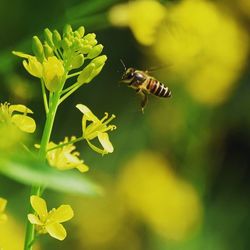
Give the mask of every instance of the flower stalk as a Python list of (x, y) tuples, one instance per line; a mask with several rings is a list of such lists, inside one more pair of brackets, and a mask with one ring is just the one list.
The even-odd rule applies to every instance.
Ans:
[[(50, 139), (51, 134), (56, 113), (59, 103), (60, 94), (59, 91), (54, 93), (53, 94), (51, 98), (50, 97), (49, 110), (47, 116), (43, 133), (41, 141), (41, 144), (39, 152), (39, 158), (40, 160), (45, 162), (46, 160), (46, 156), (47, 146)], [(31, 250), (32, 248), (32, 244), (35, 240), (35, 229), (34, 225), (28, 222), (27, 221), (26, 229), (26, 233), (24, 246), (24, 250)], [(41, 186), (33, 186), (31, 189), (30, 196), (34, 195), (39, 196), (41, 196), (41, 192), (42, 188)], [(33, 208), (30, 204), (29, 207), (28, 212), (31, 213), (33, 212)]]

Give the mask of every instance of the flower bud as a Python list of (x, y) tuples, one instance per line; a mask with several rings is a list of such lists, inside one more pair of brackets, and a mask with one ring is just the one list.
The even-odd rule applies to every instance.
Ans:
[(101, 53), (103, 49), (103, 45), (101, 44), (99, 44), (97, 45), (92, 48), (88, 54), (87, 58), (90, 59), (92, 59), (96, 57)]
[(78, 34), (79, 32), (80, 37), (83, 37), (85, 32), (85, 28), (82, 26), (80, 26), (77, 30)]
[(95, 69), (95, 64), (91, 62), (91, 63), (88, 64), (82, 71), (78, 77), (77, 80), (78, 83), (82, 84), (90, 82), (91, 75), (92, 75)]
[(84, 62), (84, 56), (82, 54), (78, 54), (80, 55), (75, 56), (73, 60), (72, 61), (71, 65), (71, 69), (76, 69), (82, 66)]
[(46, 87), (50, 92), (54, 92), (59, 90), (61, 87), (63, 83), (64, 82), (62, 82), (65, 71), (63, 65), (63, 63), (56, 57), (54, 55), (43, 62), (43, 79)]
[(53, 32), (52, 39), (53, 37), (53, 41), (54, 43), (56, 48), (59, 48), (61, 44), (61, 36), (57, 30), (54, 30)]
[(52, 36), (54, 35), (52, 33), (47, 27), (44, 31), (44, 35), (45, 39), (49, 46), (53, 48), (54, 46), (53, 40)]
[(44, 53), (46, 58), (50, 57), (54, 55), (53, 50), (47, 43), (43, 45), (44, 49)]
[(72, 33), (72, 29), (71, 25), (67, 24), (68, 25), (65, 25), (63, 32), (64, 36), (68, 34)]
[(83, 54), (88, 54), (90, 51), (92, 47), (91, 45), (84, 45), (80, 46), (80, 52)]
[(38, 59), (39, 61), (43, 61), (44, 57), (44, 53), (43, 46), (41, 42), (37, 36), (33, 36), (32, 45), (32, 49), (35, 55)]
[(67, 37), (64, 37), (62, 41), (61, 40), (61, 44), (64, 50), (65, 50), (69, 49), (72, 45), (72, 41), (71, 43)]
[(96, 76), (99, 74), (103, 67), (107, 59), (108, 58), (104, 55), (97, 57), (90, 62), (82, 71), (80, 74), (77, 79), (77, 82), (81, 84), (88, 83)]

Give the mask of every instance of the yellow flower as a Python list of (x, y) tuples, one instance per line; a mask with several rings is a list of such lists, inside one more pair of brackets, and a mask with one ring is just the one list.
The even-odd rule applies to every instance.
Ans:
[(57, 58), (58, 57), (52, 56), (44, 60), (43, 65), (43, 74), (42, 74), (45, 85), (48, 90), (52, 92), (58, 91), (62, 86), (63, 84), (63, 77), (65, 72), (62, 61)]
[(66, 231), (65, 229), (61, 223), (70, 220), (74, 215), (73, 211), (70, 205), (62, 205), (56, 209), (54, 208), (48, 212), (46, 202), (45, 200), (38, 196), (32, 195), (30, 199), (31, 204), (36, 213), (37, 214), (28, 214), (28, 219), (30, 223), (36, 225), (36, 228), (39, 234), (44, 234), (49, 233), (50, 236), (59, 240), (64, 240), (67, 235)]
[(5, 209), (7, 204), (7, 200), (4, 199), (0, 197), (0, 223), (5, 222), (7, 220), (7, 216), (4, 212)]
[[(76, 147), (72, 144), (67, 144), (69, 141), (67, 137), (66, 137), (64, 141), (59, 143), (60, 144), (56, 144), (53, 142), (49, 142), (47, 149), (48, 149), (47, 155), (47, 159), (50, 165), (59, 169), (60, 170), (66, 170), (75, 168), (79, 170), (80, 172), (84, 172), (88, 171), (89, 167), (83, 163), (85, 162), (84, 161), (79, 159), (79, 152), (72, 152), (74, 151)], [(55, 147), (56, 147), (61, 144), (65, 144), (66, 143), (67, 145), (51, 150), (49, 150)], [(72, 141), (76, 138), (72, 136), (71, 141)]]
[(129, 26), (131, 29), (135, 37), (141, 44), (146, 45), (152, 45), (156, 38), (156, 32), (158, 27), (162, 22), (165, 17), (166, 11), (165, 7), (161, 5), (158, 1), (152, 0), (143, 0), (139, 1), (130, 1), (129, 3), (121, 4), (115, 6), (110, 10), (109, 15), (109, 19), (112, 24), (118, 26)]
[(23, 65), (25, 69), (26, 69), (28, 73), (36, 77), (41, 78), (42, 76), (42, 65), (37, 59), (35, 56), (31, 56), (31, 55), (20, 52), (14, 51), (12, 53), (17, 56), (22, 57), (20, 58), (25, 58), (28, 60), (23, 60)]
[(160, 235), (169, 240), (182, 240), (184, 239), (197, 228), (201, 221), (202, 213), (202, 208), (200, 200), (196, 191), (192, 186), (192, 185), (176, 176), (168, 163), (164, 158), (157, 154), (146, 152), (140, 154), (126, 164), (122, 172), (119, 184), (120, 190), (124, 196), (127, 205), (138, 217), (146, 222), (154, 230)]
[(186, 88), (195, 99), (203, 104), (214, 105), (222, 103), (232, 92), (246, 61), (249, 41), (245, 32), (235, 20), (226, 13), (219, 9), (214, 2), (210, 1), (192, 0), (186, 0), (172, 6), (168, 12), (168, 21), (158, 31), (156, 41), (154, 45), (154, 50), (159, 59), (165, 64), (173, 65), (168, 70), (169, 79), (172, 77), (174, 82), (182, 80), (186, 84)]
[[(7, 103), (3, 103), (5, 104), (0, 104), (0, 122), (3, 122), (7, 124), (13, 124), (17, 127), (24, 132), (30, 133), (34, 132), (36, 128), (36, 124), (34, 120), (30, 117), (26, 115), (34, 113), (24, 105), (18, 104), (20, 105), (11, 105)], [(23, 114), (13, 114), (13, 112), (18, 112)]]
[[(84, 105), (80, 104), (79, 103), (76, 107), (83, 113), (82, 123), (82, 127), (83, 137), (87, 142), (90, 147), (95, 151), (101, 154), (103, 154), (112, 153), (114, 149), (109, 139), (108, 133), (106, 133), (107, 131), (116, 129), (116, 126), (107, 124), (116, 117), (113, 114), (109, 119), (108, 117), (108, 113), (105, 113), (105, 116), (100, 120), (93, 114), (89, 108)], [(96, 138), (97, 137), (103, 148), (103, 149), (97, 147), (90, 142), (92, 140)], [(89, 126), (86, 122), (90, 122)]]

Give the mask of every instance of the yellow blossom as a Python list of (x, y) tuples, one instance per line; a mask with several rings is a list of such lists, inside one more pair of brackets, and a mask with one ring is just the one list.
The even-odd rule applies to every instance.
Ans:
[[(95, 116), (89, 108), (84, 105), (80, 104), (79, 103), (76, 107), (83, 113), (82, 123), (82, 127), (83, 137), (87, 142), (92, 149), (97, 152), (101, 154), (103, 154), (112, 153), (114, 149), (109, 139), (108, 133), (105, 133), (110, 130), (113, 130), (117, 127), (113, 125), (108, 125), (109, 122), (115, 118), (115, 115), (112, 115), (109, 119), (108, 117), (108, 113), (105, 113), (105, 116), (100, 120)], [(97, 147), (90, 142), (92, 140), (96, 138), (97, 137), (99, 141), (103, 148), (103, 149)], [(89, 126), (86, 122), (90, 122)]]
[[(24, 105), (19, 104), (17, 105), (11, 105), (7, 103), (3, 103), (5, 104), (0, 104), (0, 122), (2, 122), (8, 124), (13, 124), (17, 127), (24, 132), (30, 133), (34, 132), (36, 128), (36, 124), (34, 120), (30, 117), (26, 115), (34, 113), (28, 108)], [(14, 112), (18, 112), (22, 114), (13, 114)]]
[(7, 216), (4, 212), (5, 209), (7, 204), (7, 200), (4, 199), (0, 197), (0, 223), (5, 222), (7, 220)]
[(56, 209), (54, 208), (48, 212), (46, 202), (45, 200), (38, 196), (32, 195), (30, 198), (30, 200), (32, 207), (36, 213), (37, 214), (28, 214), (28, 219), (30, 223), (36, 225), (36, 228), (39, 234), (44, 234), (49, 233), (51, 237), (55, 238), (59, 240), (64, 240), (67, 235), (66, 231), (62, 224), (60, 223), (70, 220), (74, 215), (73, 211), (70, 205), (62, 205)]
[(196, 100), (207, 105), (214, 105), (222, 103), (229, 95), (232, 91), (243, 68), (247, 57), (248, 45), (248, 39), (246, 33), (234, 19), (219, 9), (214, 2), (198, 0), (186, 0), (172, 6), (168, 11), (168, 21), (164, 23), (158, 31), (156, 40), (153, 48), (155, 53), (162, 62), (171, 66), (168, 70), (169, 78), (173, 78), (173, 81), (180, 81), (184, 82), (187, 89)]
[(138, 155), (124, 166), (124, 170), (122, 171), (119, 184), (121, 192), (124, 196), (127, 206), (140, 218), (148, 224), (160, 235), (169, 240), (181, 240), (188, 236), (201, 222), (202, 210), (201, 203), (197, 193), (191, 184), (177, 177), (171, 169), (169, 164), (164, 158), (157, 154), (146, 152)]
[(62, 61), (57, 58), (58, 57), (52, 56), (50, 57), (47, 58), (49, 59), (44, 60), (43, 65), (43, 79), (46, 87), (49, 91), (53, 92), (57, 91), (62, 87), (63, 83), (63, 77), (65, 72)]
[(31, 55), (20, 52), (14, 51), (12, 53), (17, 56), (22, 57), (20, 58), (25, 58), (28, 60), (23, 60), (23, 65), (25, 69), (26, 69), (28, 73), (36, 77), (41, 78), (42, 76), (42, 65), (37, 59), (35, 56), (31, 56)]
[[(47, 155), (47, 159), (50, 165), (60, 170), (66, 170), (75, 168), (79, 170), (80, 172), (84, 172), (88, 171), (89, 167), (88, 166), (84, 164), (84, 161), (79, 159), (79, 152), (74, 151), (76, 147), (73, 144), (69, 143), (69, 141), (67, 137), (66, 137), (64, 141), (59, 143), (60, 144), (56, 144), (53, 142), (49, 142), (47, 149), (48, 149)], [(60, 145), (61, 144), (68, 144), (62, 147), (54, 148)], [(71, 141), (72, 141), (76, 138), (72, 136)]]
[(110, 10), (109, 15), (109, 19), (112, 24), (118, 26), (129, 26), (131, 29), (135, 37), (141, 44), (146, 45), (152, 45), (156, 38), (156, 32), (159, 25), (161, 24), (165, 17), (166, 11), (165, 7), (157, 1), (153, 0), (141, 0), (139, 1), (130, 1), (129, 3), (121, 4), (115, 6)]

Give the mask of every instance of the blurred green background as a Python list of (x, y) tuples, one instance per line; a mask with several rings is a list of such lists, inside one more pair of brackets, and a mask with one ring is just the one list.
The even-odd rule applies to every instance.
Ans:
[[(66, 136), (81, 134), (80, 115), (75, 108), (76, 103), (84, 103), (100, 118), (105, 111), (118, 116), (114, 121), (118, 128), (109, 135), (115, 149), (114, 153), (103, 157), (94, 153), (84, 143), (77, 148), (90, 168), (86, 175), (104, 188), (104, 195), (99, 197), (88, 197), (58, 193), (47, 189), (45, 196), (50, 207), (56, 207), (61, 203), (71, 204), (75, 212), (74, 219), (66, 224), (68, 235), (64, 242), (59, 242), (46, 235), (41, 237), (37, 249), (136, 250), (245, 250), (250, 249), (250, 202), (249, 198), (250, 184), (250, 118), (249, 114), (250, 100), (249, 45), (250, 5), (248, 0), (233, 1), (229, 0), (205, 1), (154, 1), (84, 0), (58, 1), (2, 0), (0, 4), (0, 76), (1, 82), (0, 101), (26, 105), (34, 111), (34, 118), (38, 126), (33, 141), (39, 143), (45, 119), (39, 83), (24, 70), (19, 59), (11, 54), (12, 49), (31, 53), (31, 39), (33, 35), (41, 35), (44, 28), (61, 30), (67, 22), (75, 28), (81, 25), (85, 26), (87, 32), (96, 32), (98, 42), (104, 44), (104, 52), (109, 58), (101, 74), (90, 84), (82, 87), (77, 93), (70, 97), (58, 111), (51, 139), (57, 142)], [(0, 175), (0, 196), (8, 200), (7, 214), (9, 218), (8, 222), (0, 226), (0, 244), (7, 250), (22, 249), (29, 187)], [(152, 74), (172, 90), (172, 99), (161, 99), (151, 95), (144, 114), (140, 111), (140, 98), (130, 89), (118, 83), (124, 70), (120, 58), (129, 66), (141, 69), (157, 68)]]

